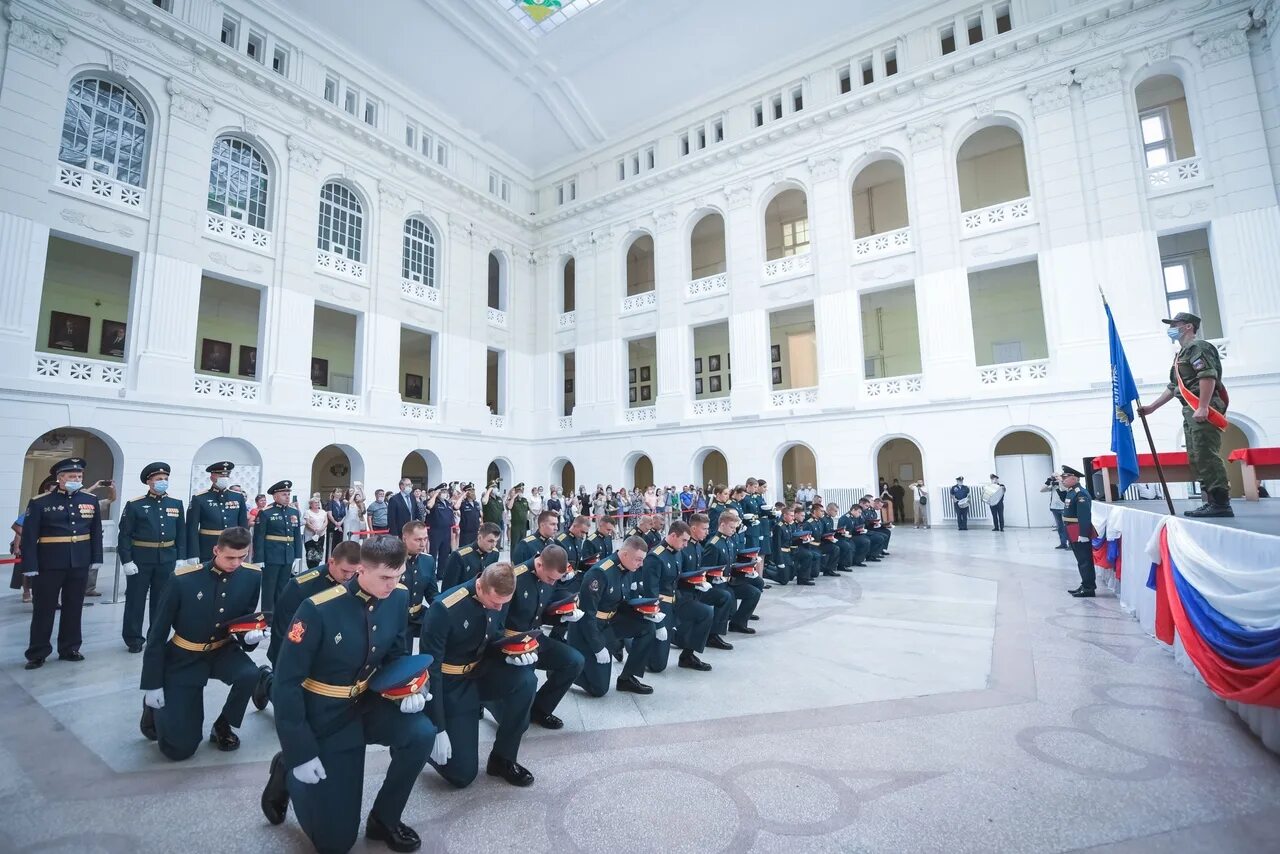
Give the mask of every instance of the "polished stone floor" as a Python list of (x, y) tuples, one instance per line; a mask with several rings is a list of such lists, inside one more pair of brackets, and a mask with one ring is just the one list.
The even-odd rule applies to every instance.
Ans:
[[(520, 759), (539, 776), (533, 788), (519, 791), (485, 776), (467, 791), (448, 790), (428, 769), (405, 817), (424, 836), (424, 851), (797, 852), (1257, 852), (1275, 850), (1280, 827), (1280, 758), (1272, 755), (1108, 598), (1073, 600), (1063, 592), (1077, 581), (1072, 562), (1048, 532), (936, 529), (898, 529), (889, 561), (813, 588), (777, 588), (765, 593), (756, 637), (733, 636), (737, 650), (705, 654), (716, 670), (705, 675), (675, 668), (647, 678), (656, 694), (589, 698), (575, 692), (561, 708), (565, 732), (530, 731)], [(0, 852), (202, 852), (308, 850), (295, 822), (270, 828), (256, 802), (275, 743), (271, 712), (248, 712), (239, 753), (221, 755), (206, 745), (189, 763), (171, 764), (137, 733), (139, 657), (126, 654), (118, 637), (119, 605), (98, 605), (86, 610), (86, 663), (50, 662), (38, 672), (21, 670), (29, 610), (7, 589), (0, 601), (0, 766)], [(366, 809), (388, 758), (374, 747), (367, 766)], [(211, 687), (206, 702), (212, 719), (224, 690)]]

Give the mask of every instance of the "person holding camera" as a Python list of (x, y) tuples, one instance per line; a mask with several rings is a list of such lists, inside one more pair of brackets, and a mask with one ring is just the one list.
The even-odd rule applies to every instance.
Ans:
[(927, 489), (922, 478), (909, 486), (913, 497), (913, 519), (915, 528), (931, 528), (929, 517)]
[(1063, 491), (1059, 477), (1054, 474), (1047, 477), (1040, 491), (1041, 493), (1049, 493), (1049, 509), (1055, 520), (1055, 524), (1060, 542), (1054, 549), (1061, 550), (1069, 550), (1070, 546), (1067, 541), (1066, 528), (1063, 519), (1063, 510), (1065, 506)]

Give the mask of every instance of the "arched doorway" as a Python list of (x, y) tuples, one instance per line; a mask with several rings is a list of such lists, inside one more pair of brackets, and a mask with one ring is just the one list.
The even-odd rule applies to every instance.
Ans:
[[(895, 437), (884, 442), (877, 453), (876, 460), (876, 478), (882, 478), (889, 484), (891, 492), (895, 497), (894, 517), (896, 521), (914, 520), (913, 507), (914, 502), (908, 500), (910, 484), (923, 476), (922, 453), (917, 443), (907, 437)], [(868, 491), (878, 495), (878, 483), (868, 484)], [(902, 487), (902, 499), (898, 498), (898, 490), (894, 485)]]
[[(405, 458), (401, 467), (401, 478), (409, 478), (415, 487), (420, 487), (427, 489), (439, 483), (443, 473), (443, 467), (438, 457), (432, 451), (417, 449), (409, 453)], [(392, 485), (393, 492), (396, 485)]]
[[(994, 449), (994, 472), (1006, 488), (1005, 499), (1005, 526), (1010, 527), (1044, 527), (1053, 525), (1053, 517), (1049, 514), (1047, 497), (1038, 491), (1054, 470), (1051, 445), (1045, 436), (1038, 432), (1023, 429), (1011, 431), (999, 438)], [(974, 478), (984, 485), (988, 483), (987, 477), (992, 471)]]
[(559, 486), (563, 495), (571, 495), (576, 489), (576, 472), (571, 461), (561, 458), (552, 463), (551, 470), (550, 482)]
[(323, 500), (327, 500), (330, 492), (335, 489), (348, 489), (358, 482), (363, 482), (363, 459), (350, 446), (335, 444), (322, 448), (314, 458), (311, 472), (310, 495), (320, 494)]
[(624, 483), (629, 489), (633, 486), (642, 491), (654, 484), (652, 460), (646, 454), (638, 454), (630, 462), (626, 470), (626, 477), (629, 482)]
[[(63, 427), (46, 432), (31, 443), (25, 454), (19, 500), (20, 509), (25, 509), (27, 502), (43, 492), (40, 488), (50, 476), (50, 468), (60, 460), (70, 457), (79, 457), (85, 460), (84, 483), (86, 489), (90, 489), (99, 481), (114, 481), (116, 500), (104, 506), (103, 520), (111, 520), (113, 510), (134, 493), (121, 492), (121, 488), (132, 489), (137, 483), (126, 480), (122, 469), (123, 457), (112, 439), (88, 430), (71, 427)], [(94, 488), (94, 494), (101, 500), (109, 500), (109, 487)]]
[(805, 484), (819, 489), (816, 467), (816, 458), (813, 452), (808, 446), (797, 443), (782, 448), (779, 457), (779, 475), (777, 483), (781, 488), (784, 495), (792, 496)]
[(510, 462), (504, 458), (495, 458), (486, 468), (486, 484), (497, 482), (502, 493), (515, 485), (512, 479), (512, 468)]
[[(264, 485), (262, 481), (262, 461), (258, 450), (251, 444), (241, 439), (229, 437), (217, 437), (203, 444), (193, 457), (190, 470), (189, 495), (209, 488), (210, 476), (206, 470), (208, 466), (216, 462), (229, 461), (236, 465), (231, 474), (233, 488), (238, 486), (247, 497), (248, 504), (252, 505), (255, 496), (262, 493)], [(170, 489), (170, 495), (179, 495), (178, 490)]]
[(696, 466), (695, 484), (709, 491), (716, 484), (728, 484), (727, 460), (720, 450), (712, 448), (704, 451), (700, 454), (701, 458)]

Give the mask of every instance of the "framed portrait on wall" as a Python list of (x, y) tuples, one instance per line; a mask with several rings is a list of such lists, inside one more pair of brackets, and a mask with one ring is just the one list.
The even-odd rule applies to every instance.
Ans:
[(695, 375), (701, 374), (703, 370), (703, 366), (702, 357), (695, 357), (694, 362), (694, 371)]
[(200, 369), (203, 371), (229, 374), (232, 349), (231, 343), (207, 338), (202, 339)]
[(257, 368), (257, 347), (246, 345), (240, 345), (239, 350), (238, 368), (237, 372), (239, 376), (252, 378), (256, 378)]
[(88, 353), (90, 320), (88, 316), (70, 314), (51, 310), (47, 347), (51, 349)]
[(772, 385), (780, 385), (782, 381), (782, 374), (780, 366), (774, 366), (772, 369)]
[(405, 377), (405, 397), (417, 400), (422, 400), (423, 396), (423, 376), (406, 372)]
[(699, 377), (695, 379), (695, 394), (699, 395), (703, 393), (703, 379)]
[(99, 353), (106, 356), (123, 357), (125, 349), (126, 323), (116, 321), (104, 320), (102, 326)]
[(329, 382), (329, 377), (328, 360), (314, 357), (311, 360), (311, 381), (314, 386), (328, 386)]
[(720, 375), (712, 375), (709, 379), (709, 391), (712, 393), (720, 392), (722, 388), (721, 379)]
[(628, 382), (632, 384), (636, 383), (637, 379), (637, 373), (635, 368), (630, 368), (628, 374)]
[(629, 389), (629, 403), (637, 403), (637, 390), (634, 386)]
[(651, 386), (647, 385), (642, 385), (640, 388), (640, 397), (641, 401), (649, 401), (651, 398)]
[(770, 349), (771, 363), (777, 364), (781, 362), (780, 344), (773, 344)]
[(640, 382), (649, 382), (651, 379), (651, 370), (650, 366), (642, 366), (640, 369)]
[(721, 361), (720, 356), (717, 354), (708, 357), (708, 368), (709, 372), (717, 372), (721, 370)]

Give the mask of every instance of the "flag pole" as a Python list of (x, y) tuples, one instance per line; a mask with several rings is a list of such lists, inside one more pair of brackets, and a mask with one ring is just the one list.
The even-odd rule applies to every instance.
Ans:
[[(1140, 392), (1135, 399), (1137, 406), (1137, 413), (1142, 423), (1166, 503), (1169, 515), (1177, 515), (1173, 505), (1168, 485), (1158, 453), (1155, 447), (1153, 437), (1146, 417), (1142, 410)], [(1107, 300), (1100, 284), (1098, 288), (1105, 306), (1107, 306)]]

